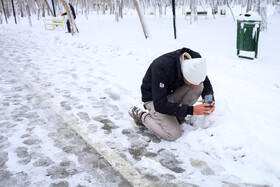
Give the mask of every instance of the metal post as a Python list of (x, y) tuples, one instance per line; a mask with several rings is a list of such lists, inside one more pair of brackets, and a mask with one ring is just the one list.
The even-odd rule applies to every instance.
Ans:
[(54, 5), (54, 1), (52, 0), (53, 11), (54, 13), (54, 17), (56, 17), (56, 14)]
[(174, 39), (176, 39), (176, 20), (175, 7), (175, 0), (172, 0), (172, 5), (173, 19), (174, 35)]
[(2, 5), (5, 17), (6, 22), (8, 25), (7, 17), (5, 9), (3, 0), (0, 1), (2, 1)]
[(15, 22), (17, 24), (16, 16), (14, 6), (14, 2), (15, 1), (11, 0), (12, 1), (12, 5), (13, 11)]

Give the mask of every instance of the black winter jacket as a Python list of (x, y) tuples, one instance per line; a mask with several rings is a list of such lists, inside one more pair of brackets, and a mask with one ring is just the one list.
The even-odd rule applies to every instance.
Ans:
[[(173, 103), (167, 101), (167, 96), (173, 92), (179, 87), (185, 84), (183, 79), (183, 75), (181, 69), (180, 56), (185, 52), (189, 53), (192, 58), (201, 58), (200, 54), (187, 48), (183, 48), (163, 55), (154, 60), (150, 65), (142, 81), (141, 89), (143, 102), (153, 101), (154, 106), (156, 111), (163, 114), (180, 117), (184, 117), (188, 115), (188, 114), (193, 115), (193, 106), (183, 105), (185, 104)], [(213, 88), (207, 75), (203, 83), (204, 87), (202, 94), (201, 94), (203, 99), (206, 94), (213, 94)]]

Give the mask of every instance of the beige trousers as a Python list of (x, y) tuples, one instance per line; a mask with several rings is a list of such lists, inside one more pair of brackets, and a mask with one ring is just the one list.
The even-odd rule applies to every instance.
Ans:
[[(149, 129), (155, 133), (159, 136), (167, 140), (172, 141), (177, 139), (181, 136), (182, 132), (181, 128), (176, 117), (175, 116), (171, 116), (159, 113), (160, 112), (155, 111), (154, 105), (152, 101), (144, 102), (145, 108), (150, 112), (143, 114), (142, 119), (143, 124)], [(170, 94), (167, 98), (169, 102), (176, 103), (186, 104), (190, 106), (194, 105), (203, 91), (203, 83), (201, 83), (201, 84), (195, 87), (194, 88), (186, 84), (178, 88), (174, 93)]]

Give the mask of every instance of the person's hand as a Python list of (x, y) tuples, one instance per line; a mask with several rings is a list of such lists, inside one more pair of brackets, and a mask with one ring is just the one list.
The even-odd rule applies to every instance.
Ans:
[(209, 104), (205, 103), (198, 105), (194, 106), (193, 116), (194, 115), (209, 115), (214, 112), (215, 108), (214, 104), (215, 102), (214, 100), (211, 104), (212, 108), (209, 107)]
[[(215, 105), (215, 101), (212, 101), (211, 106), (213, 107)], [(205, 103), (205, 99), (204, 100), (203, 98), (202, 103)]]

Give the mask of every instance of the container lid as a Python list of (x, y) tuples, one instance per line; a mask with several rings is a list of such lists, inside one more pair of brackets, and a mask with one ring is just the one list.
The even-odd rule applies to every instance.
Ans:
[(240, 14), (238, 18), (237, 19), (237, 20), (252, 21), (262, 21), (262, 18), (261, 17), (258, 13), (250, 11), (244, 14)]

